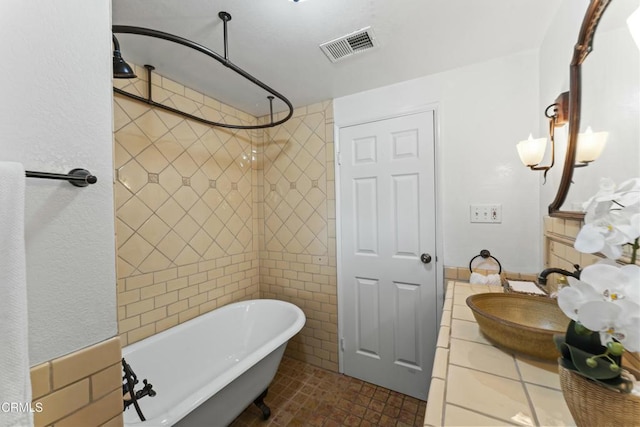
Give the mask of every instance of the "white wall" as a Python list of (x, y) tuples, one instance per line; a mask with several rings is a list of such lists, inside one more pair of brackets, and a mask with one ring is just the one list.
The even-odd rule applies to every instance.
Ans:
[(112, 118), (110, 0), (69, 0), (52, 2), (48, 0), (5, 0), (0, 3), (0, 39), (5, 50), (0, 68), (2, 99), (0, 103), (0, 161), (19, 161), (29, 170), (65, 173), (76, 167), (86, 168), (98, 177), (98, 184), (78, 189), (63, 181), (28, 179), (26, 189), (26, 233), (30, 360), (33, 365), (112, 337), (117, 333), (112, 160)]
[[(437, 169), (437, 186), (439, 194), (439, 222), (442, 228), (445, 266), (465, 266), (482, 249), (488, 249), (499, 259), (506, 270), (531, 273), (539, 270), (541, 263), (540, 249), (541, 219), (539, 212), (539, 175), (522, 166), (514, 145), (538, 128), (540, 115), (538, 85), (539, 80), (537, 51), (529, 51), (341, 98), (334, 100), (335, 125), (339, 127), (414, 110), (431, 103), (438, 103), (439, 127)], [(469, 205), (473, 203), (502, 203), (502, 224), (470, 224)]]
[[(597, 191), (599, 177), (610, 177), (617, 183), (640, 174), (640, 63), (639, 54), (626, 25), (626, 17), (640, 5), (640, 0), (612, 1), (605, 11), (594, 37), (593, 50), (586, 59), (582, 67), (582, 100), (580, 133), (591, 125), (594, 131), (609, 131), (609, 138), (606, 147), (600, 158), (587, 167), (575, 170), (572, 185), (563, 209), (579, 210), (581, 203)], [(540, 102), (543, 108), (552, 103), (559, 94), (569, 90), (569, 66), (582, 22), (589, 0), (564, 0), (549, 28), (540, 49)], [(559, 135), (556, 146), (556, 166), (550, 171), (547, 184), (542, 187), (540, 213), (546, 215), (548, 206), (554, 198), (561, 178), (565, 152), (568, 125), (558, 129)], [(547, 131), (548, 121), (540, 115), (540, 136)]]

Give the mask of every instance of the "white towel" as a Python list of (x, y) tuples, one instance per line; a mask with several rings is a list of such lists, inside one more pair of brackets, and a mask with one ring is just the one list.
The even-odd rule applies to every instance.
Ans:
[(491, 274), (485, 275), (473, 272), (472, 272), (470, 276), (470, 284), (479, 284), (490, 285), (501, 286), (501, 278), (499, 274)]
[(0, 162), (0, 406), (0, 427), (33, 426), (33, 416), (30, 411), (31, 393), (30, 371), (28, 349), (28, 326), (24, 224), (25, 194), (25, 172), (22, 164), (11, 162)]

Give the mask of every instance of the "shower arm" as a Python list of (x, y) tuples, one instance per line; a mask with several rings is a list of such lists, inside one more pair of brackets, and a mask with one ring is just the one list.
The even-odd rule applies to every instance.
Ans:
[[(282, 124), (291, 118), (293, 114), (293, 107), (291, 103), (286, 97), (262, 82), (231, 62), (228, 57), (227, 28), (227, 22), (232, 18), (227, 12), (220, 12), (219, 17), (224, 21), (224, 57), (210, 49), (187, 39), (161, 31), (141, 27), (120, 25), (112, 25), (112, 32), (147, 36), (161, 39), (179, 44), (188, 47), (204, 54), (214, 59), (272, 95), (267, 97), (270, 104), (270, 123), (259, 125), (236, 125), (210, 121), (202, 118), (165, 105), (152, 100), (151, 91), (151, 71), (155, 68), (152, 66), (145, 66), (148, 71), (148, 97), (146, 98), (136, 95), (115, 87), (113, 89), (115, 93), (128, 97), (147, 104), (185, 117), (208, 125), (233, 129), (243, 129), (247, 130), (269, 128)], [(283, 119), (273, 122), (273, 102), (274, 96), (286, 104), (289, 110), (288, 114)]]

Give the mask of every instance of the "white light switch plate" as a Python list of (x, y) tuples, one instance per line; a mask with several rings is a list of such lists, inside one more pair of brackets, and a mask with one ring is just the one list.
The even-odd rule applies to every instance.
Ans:
[(501, 204), (471, 204), (470, 207), (470, 223), (501, 223), (502, 219), (502, 213)]

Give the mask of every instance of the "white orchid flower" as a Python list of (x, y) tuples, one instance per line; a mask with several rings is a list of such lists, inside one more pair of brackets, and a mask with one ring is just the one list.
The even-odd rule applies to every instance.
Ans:
[(608, 178), (601, 178), (599, 191), (582, 205), (585, 212), (602, 209), (602, 205), (606, 206), (607, 202), (612, 202), (621, 207), (629, 207), (640, 203), (640, 178), (633, 178), (623, 182), (616, 188), (612, 180)]
[(634, 178), (624, 182), (620, 184), (616, 192), (615, 191), (616, 196), (614, 200), (619, 204), (623, 206), (628, 208), (633, 206), (640, 205), (640, 178)]
[(640, 266), (634, 265), (627, 265), (620, 267), (602, 262), (585, 267), (581, 273), (579, 282), (586, 283), (600, 295), (599, 300), (616, 303), (622, 300), (626, 300), (640, 305)]
[[(601, 252), (609, 259), (619, 259), (622, 255), (622, 246), (640, 237), (640, 204), (636, 199), (640, 199), (640, 191), (617, 193), (592, 198), (590, 202), (584, 219), (585, 223), (576, 237), (574, 247), (579, 251), (585, 253)], [(617, 200), (625, 200), (632, 204), (625, 206)], [(632, 184), (626, 184), (628, 188)]]
[(632, 351), (640, 351), (640, 305), (628, 300), (620, 300), (615, 303), (606, 301), (591, 301), (584, 304), (579, 308), (578, 321), (588, 329), (599, 332), (601, 344), (606, 346), (610, 342), (617, 341), (624, 345), (625, 349)]
[(616, 189), (614, 181), (609, 178), (601, 178), (599, 184), (599, 189), (597, 193), (589, 199), (583, 204), (583, 208), (585, 212), (589, 212), (593, 211), (598, 210), (598, 208), (602, 209), (603, 202), (610, 202), (615, 195), (615, 189)]
[(567, 277), (571, 286), (566, 286), (560, 289), (557, 294), (557, 299), (558, 305), (565, 315), (574, 321), (578, 321), (579, 308), (588, 302), (595, 301), (601, 301), (602, 297), (600, 293), (588, 284), (572, 277)]
[(602, 252), (607, 258), (616, 259), (622, 256), (623, 251), (622, 246), (626, 241), (623, 234), (618, 231), (610, 225), (605, 225), (585, 224), (576, 237), (574, 244), (575, 249), (583, 253), (591, 253)]

